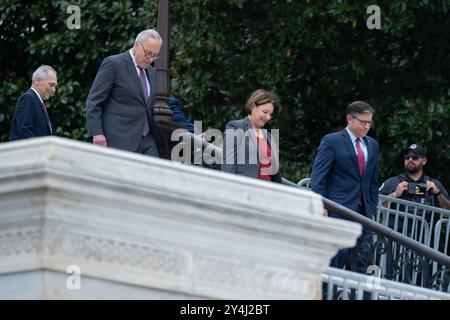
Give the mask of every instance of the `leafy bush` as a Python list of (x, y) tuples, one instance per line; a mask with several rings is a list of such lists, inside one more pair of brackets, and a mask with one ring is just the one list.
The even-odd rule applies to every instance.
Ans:
[[(270, 89), (279, 96), (283, 110), (275, 127), (280, 129), (282, 171), (286, 177), (295, 181), (309, 174), (316, 150), (323, 134), (344, 128), (344, 109), (351, 100), (366, 100), (376, 108), (375, 124), (370, 132), (381, 144), (380, 181), (402, 171), (401, 149), (413, 142), (422, 142), (429, 150), (427, 173), (439, 179), (450, 189), (448, 124), (450, 120), (449, 84), (450, 66), (450, 26), (448, 0), (406, 2), (402, 0), (378, 1), (382, 14), (381, 30), (369, 30), (366, 26), (366, 9), (374, 1), (332, 1), (185, 0), (171, 2), (171, 34), (170, 43), (172, 91), (180, 100), (184, 111), (193, 120), (202, 120), (204, 130), (209, 127), (224, 128), (227, 121), (243, 116), (243, 107), (249, 94), (256, 88)], [(29, 86), (32, 71), (41, 64), (50, 64), (58, 70), (59, 89), (57, 95), (49, 101), (50, 111), (60, 135), (80, 140), (86, 139), (84, 102), (102, 59), (110, 54), (122, 52), (131, 46), (138, 31), (156, 25), (157, 1), (78, 1), (81, 11), (81, 30), (68, 30), (66, 25), (68, 1), (52, 2), (40, 0), (29, 2), (15, 2), (0, 0), (0, 56), (2, 63), (0, 102), (0, 141), (7, 141), (13, 109), (17, 99)]]

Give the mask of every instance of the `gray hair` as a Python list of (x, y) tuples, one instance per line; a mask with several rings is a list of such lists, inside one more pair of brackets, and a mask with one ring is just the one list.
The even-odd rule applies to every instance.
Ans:
[(39, 78), (40, 79), (46, 79), (50, 71), (55, 73), (55, 75), (57, 75), (57, 71), (56, 73), (55, 69), (48, 65), (41, 65), (40, 67), (35, 70), (32, 76), (32, 82), (34, 83), (35, 80)]
[(162, 42), (163, 42), (161, 37), (157, 31), (153, 29), (148, 29), (143, 31), (142, 31), (137, 35), (136, 40), (136, 41), (143, 42), (150, 38), (158, 40), (162, 46)]

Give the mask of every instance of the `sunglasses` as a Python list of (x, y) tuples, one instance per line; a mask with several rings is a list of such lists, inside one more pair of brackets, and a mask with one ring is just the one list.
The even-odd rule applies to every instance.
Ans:
[(411, 155), (405, 155), (404, 158), (405, 160), (409, 160), (410, 158), (415, 161), (419, 159), (420, 158), (419, 156)]

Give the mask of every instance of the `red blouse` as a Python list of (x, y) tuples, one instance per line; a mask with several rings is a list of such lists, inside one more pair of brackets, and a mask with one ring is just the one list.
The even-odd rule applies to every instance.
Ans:
[(258, 179), (266, 180), (271, 181), (273, 177), (269, 174), (271, 171), (271, 149), (269, 144), (265, 138), (263, 136), (262, 138), (258, 137), (257, 138), (259, 157), (259, 166)]

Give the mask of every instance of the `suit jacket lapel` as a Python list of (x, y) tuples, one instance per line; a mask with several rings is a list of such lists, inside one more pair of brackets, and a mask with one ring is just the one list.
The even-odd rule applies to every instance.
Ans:
[(149, 82), (150, 89), (150, 93), (149, 97), (147, 101), (147, 107), (149, 107), (151, 103), (154, 99), (154, 97), (156, 93), (156, 80), (154, 74), (154, 73), (150, 72), (150, 68), (152, 67), (149, 67), (149, 68), (145, 70), (146, 75)]
[(372, 145), (367, 137), (364, 137), (363, 139), (366, 146), (368, 155), (367, 156), (367, 164), (364, 171), (363, 177), (367, 175), (365, 174), (370, 171), (369, 168), (374, 161), (373, 160), (374, 153), (371, 149)]
[(49, 117), (47, 112), (43, 111), (45, 110), (43, 109), (47, 107), (41, 101), (34, 90), (30, 89), (29, 88), (29, 93), (30, 91), (35, 100), (37, 105), (40, 107), (40, 111), (46, 121), (46, 125), (49, 130), (49, 131), (53, 136), (54, 130), (54, 128)]
[(128, 70), (130, 78), (131, 78), (135, 86), (137, 87), (143, 101), (144, 104), (145, 102), (144, 93), (134, 64), (129, 52), (130, 51), (126, 51), (124, 54), (124, 62), (127, 70)]
[[(261, 129), (263, 130), (263, 134), (268, 144), (271, 149), (271, 162), (272, 167), (278, 168), (279, 167), (278, 158), (278, 147), (275, 142), (276, 141), (272, 141), (272, 136), (268, 133), (267, 129)], [(249, 144), (250, 143), (254, 144), (251, 146), (249, 146), (249, 150), (256, 150), (257, 158), (260, 162), (259, 149), (258, 143), (255, 131), (252, 126), (248, 117), (248, 116), (244, 119), (246, 119), (244, 126), (244, 130), (245, 132), (249, 132), (250, 138)]]
[(348, 152), (350, 153), (355, 170), (355, 174), (356, 173), (358, 177), (361, 177), (359, 172), (359, 166), (357, 156), (354, 149), (353, 144), (349, 135), (345, 128), (342, 130), (343, 140)]
[(252, 146), (256, 149), (249, 149), (252, 150), (257, 150), (257, 141), (255, 133), (255, 130), (253, 130), (252, 126), (248, 117), (248, 115), (245, 119), (244, 128), (243, 127), (244, 132), (248, 132), (250, 137), (250, 141), (248, 141), (254, 145)]
[(271, 162), (272, 168), (276, 168), (278, 170), (276, 170), (278, 173), (279, 169), (279, 161), (278, 154), (279, 156), (278, 146), (275, 140), (271, 134), (270, 135), (266, 128), (264, 131), (263, 131), (267, 141), (271, 149)]

